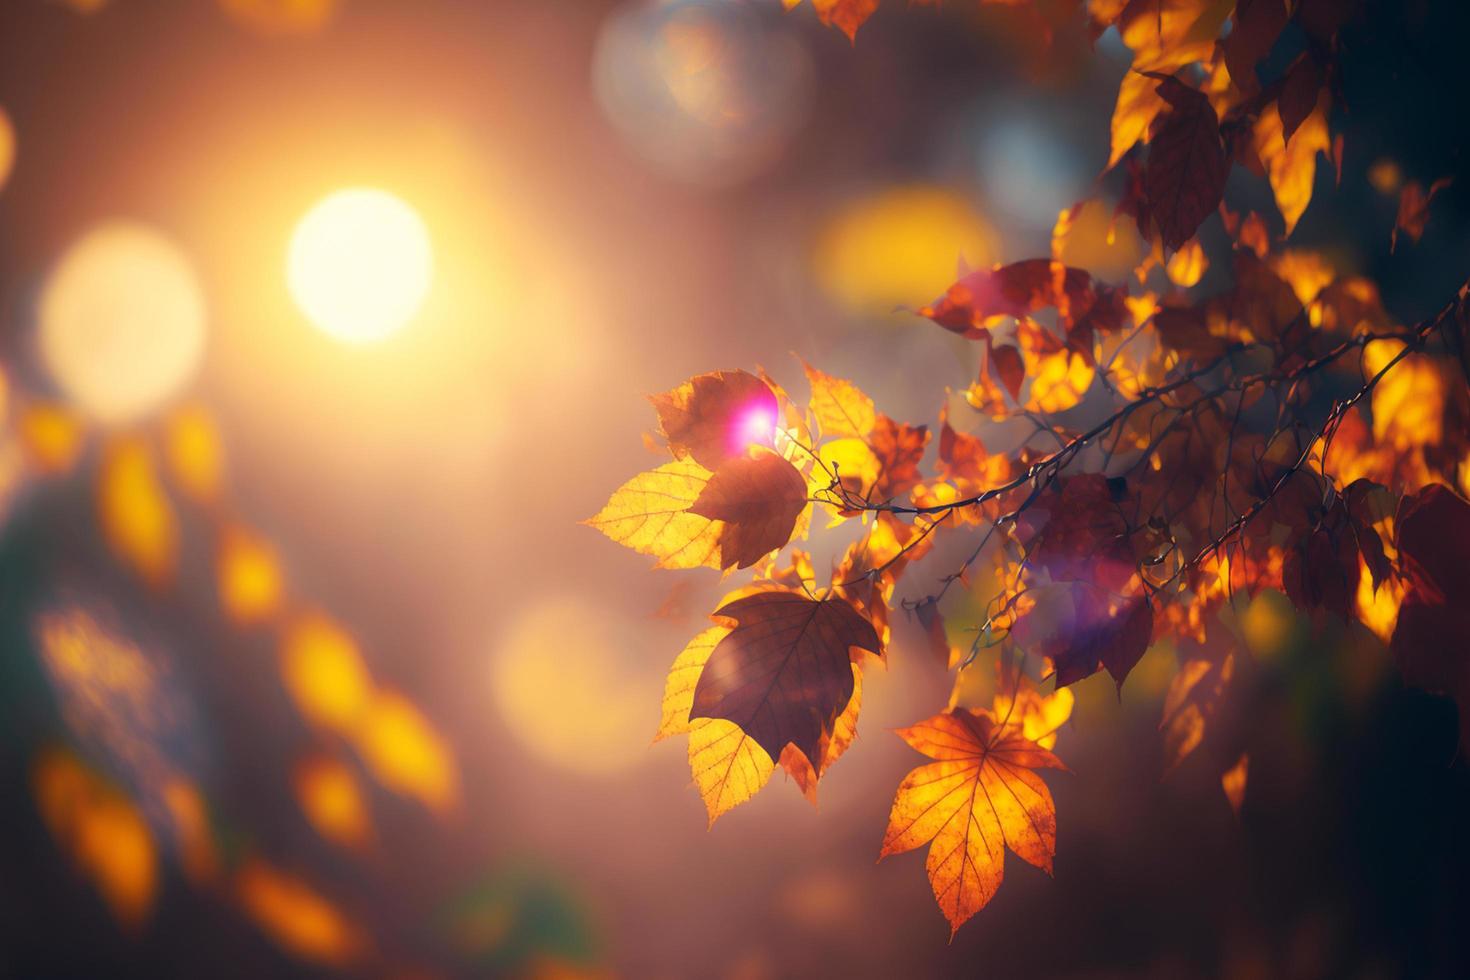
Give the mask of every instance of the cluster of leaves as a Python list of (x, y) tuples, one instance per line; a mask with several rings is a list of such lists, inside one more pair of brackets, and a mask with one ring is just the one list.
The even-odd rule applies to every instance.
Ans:
[[(653, 400), (670, 462), (628, 481), (588, 523), (667, 568), (755, 568), (672, 666), (659, 735), (688, 734), (691, 767), (712, 819), (758, 792), (779, 765), (809, 794), (855, 736), (865, 662), (886, 657), (893, 608), (912, 611), (952, 670), (994, 650), (1000, 686), (989, 708), (951, 707), (898, 733), (929, 759), (898, 787), (882, 854), (929, 845), (928, 873), (941, 909), (955, 929), (989, 901), (1001, 881), (1005, 847), (1049, 872), (1055, 849), (1055, 806), (1036, 770), (1065, 768), (1051, 750), (1073, 704), (1068, 686), (1104, 669), (1120, 687), (1152, 643), (1169, 637), (1180, 657), (1159, 724), (1170, 769), (1209, 739), (1238, 737), (1213, 728), (1245, 658), (1218, 615), (1237, 598), (1280, 589), (1305, 614), (1357, 621), (1388, 643), (1410, 682), (1459, 698), (1465, 744), (1470, 748), (1470, 670), (1463, 653), (1470, 579), (1459, 556), (1470, 542), (1470, 507), (1461, 496), (1470, 465), (1470, 297), (1464, 288), (1434, 317), (1407, 327), (1394, 322), (1370, 280), (1340, 275), (1323, 256), (1280, 247), (1262, 215), (1232, 212), (1222, 199), (1233, 164), (1267, 176), (1288, 236), (1310, 199), (1319, 152), (1340, 160), (1341, 143), (1329, 135), (1338, 31), (1355, 9), (1350, 2), (1266, 0), (1094, 0), (1085, 7), (1095, 28), (1115, 26), (1135, 57), (1116, 104), (1109, 166), (1128, 168), (1114, 220), (1129, 219), (1150, 247), (1132, 282), (1108, 283), (1058, 260), (1084, 201), (1059, 216), (1053, 255), (967, 272), (919, 314), (982, 348), (979, 375), (964, 395), (976, 418), (957, 427), (941, 409), (937, 433), (888, 418), (854, 384), (805, 367), (811, 397), (800, 405), (772, 378), (738, 371), (702, 375)], [(1191, 293), (1209, 260), (1195, 233), (1217, 213), (1231, 241), (1231, 286), (1208, 297)], [(818, 517), (858, 530), (830, 574), (818, 579), (808, 554), (794, 547)], [(954, 582), (975, 591), (984, 607), (968, 649), (951, 648), (943, 617)], [(1306, 45), (1280, 77), (1263, 82), (1256, 71), (1291, 23)], [(1249, 759), (1227, 745), (1219, 778), (1233, 805), (1245, 794)], [(823, 19), (853, 32), (877, 3), (814, 2)], [(924, 560), (944, 538), (964, 538), (960, 562), (934, 572)], [(900, 600), (898, 582), (916, 565), (919, 586)]]

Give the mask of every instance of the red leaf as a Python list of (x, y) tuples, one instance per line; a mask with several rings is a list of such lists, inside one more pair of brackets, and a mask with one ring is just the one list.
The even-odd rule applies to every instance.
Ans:
[(1172, 108), (1156, 125), (1144, 178), (1149, 211), (1167, 247), (1177, 250), (1194, 235), (1200, 224), (1219, 206), (1230, 167), (1221, 141), (1218, 118), (1207, 97), (1172, 76), (1150, 75), (1161, 80), (1157, 90)]
[(1470, 505), (1447, 487), (1434, 483), (1418, 494), (1403, 498), (1396, 520), (1400, 569), (1405, 579), (1405, 593), (1389, 648), (1408, 682), (1428, 690), (1449, 695), (1458, 702), (1462, 746), (1470, 749), (1470, 643), (1470, 562)]
[(775, 453), (762, 451), (756, 456), (728, 460), (717, 469), (689, 510), (693, 514), (725, 522), (720, 541), (721, 567), (748, 567), (769, 553), (783, 547), (790, 539), (797, 519), (807, 502), (806, 482), (792, 464)]

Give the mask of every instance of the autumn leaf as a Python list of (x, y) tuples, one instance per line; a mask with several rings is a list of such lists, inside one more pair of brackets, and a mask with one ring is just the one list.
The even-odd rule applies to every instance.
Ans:
[(708, 486), (711, 473), (696, 462), (684, 460), (667, 463), (654, 470), (639, 474), (615, 491), (603, 509), (583, 523), (595, 528), (612, 540), (642, 554), (655, 557), (659, 568), (680, 569), (706, 566), (717, 568), (725, 567), (721, 554), (722, 523), (689, 511)]
[(777, 415), (776, 397), (762, 380), (744, 371), (719, 371), (696, 376), (673, 390), (650, 398), (659, 418), (661, 431), (676, 459), (689, 457), (706, 469), (715, 470), (726, 460), (743, 456), (751, 445), (772, 445)]
[(831, 376), (803, 362), (811, 390), (810, 411), (824, 439), (847, 437), (866, 438), (873, 429), (877, 415), (873, 400), (849, 381)]
[(770, 753), (734, 723), (723, 719), (702, 719), (692, 723), (688, 747), (688, 756), (692, 777), (706, 806), (710, 825), (719, 817), (734, 807), (752, 798), (769, 780), (775, 769)]
[(806, 481), (791, 463), (773, 452), (763, 451), (753, 456), (727, 460), (713, 475), (688, 509), (689, 513), (724, 523), (719, 539), (721, 568), (748, 567), (765, 555), (784, 546), (790, 540), (797, 518), (807, 504)]
[(909, 745), (935, 761), (915, 769), (903, 780), (896, 794), (879, 858), (930, 844), (927, 869), (933, 892), (953, 932), (991, 900), (1003, 880), (1005, 848), (1050, 874), (1056, 845), (1055, 807), (1050, 792), (1034, 770), (1041, 768), (1067, 769), (1057, 757), (1023, 736), (1019, 726), (998, 724), (988, 711), (958, 709), (897, 732)]
[(793, 745), (787, 744), (778, 762), (814, 806), (817, 802), (817, 786), (819, 780), (836, 760), (850, 747), (857, 735), (857, 723), (861, 708), (862, 677), (860, 666), (854, 662), (852, 666), (854, 688), (847, 705), (834, 722), (831, 733), (824, 733), (821, 739), (817, 761), (810, 760)]
[(1288, 9), (1284, 0), (1237, 0), (1234, 15), (1234, 25), (1230, 33), (1222, 43), (1226, 62), (1232, 81), (1242, 89), (1250, 90), (1256, 88), (1255, 67), (1269, 53), (1288, 22)]
[[(811, 0), (812, 6), (822, 24), (837, 27), (853, 41), (858, 30), (871, 16), (878, 6), (879, 0)], [(799, 5), (802, 0), (783, 0), (784, 8), (789, 10)]]
[(1202, 222), (1219, 207), (1230, 165), (1220, 138), (1219, 120), (1207, 96), (1169, 75), (1150, 75), (1158, 81), (1157, 92), (1171, 108), (1157, 123), (1144, 176), (1149, 212), (1168, 248), (1178, 250), (1193, 236)]
[(1400, 568), (1406, 587), (1389, 648), (1410, 684), (1454, 698), (1458, 704), (1462, 748), (1470, 748), (1470, 657), (1467, 653), (1466, 637), (1470, 635), (1470, 541), (1470, 504), (1442, 484), (1432, 484), (1417, 494), (1403, 498), (1395, 522)]
[(1417, 181), (1411, 181), (1405, 185), (1401, 192), (1395, 226), (1391, 239), (1391, 251), (1395, 250), (1399, 232), (1402, 231), (1413, 242), (1417, 244), (1423, 236), (1429, 215), (1429, 206), (1436, 194), (1452, 184), (1452, 178), (1445, 177), (1433, 182), (1426, 193), (1422, 185)]
[(845, 600), (834, 595), (818, 601), (793, 592), (769, 591), (736, 599), (716, 611), (715, 618), (729, 623), (732, 631), (717, 644), (696, 686), (690, 718), (723, 718), (739, 726), (776, 760), (788, 742), (794, 745), (809, 759), (820, 759), (820, 741), (849, 702), (853, 689), (850, 650), (855, 647), (880, 655), (881, 647), (874, 627)]

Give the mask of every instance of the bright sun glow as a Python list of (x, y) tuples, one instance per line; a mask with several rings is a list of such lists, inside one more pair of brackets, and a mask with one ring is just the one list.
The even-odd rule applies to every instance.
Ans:
[(343, 341), (361, 343), (383, 339), (406, 325), (422, 307), (432, 277), (432, 254), (427, 230), (416, 212), (399, 198), (377, 189), (355, 188), (335, 192), (314, 206), (297, 225), (290, 244), (287, 267), (289, 288), (297, 304), (318, 328)]

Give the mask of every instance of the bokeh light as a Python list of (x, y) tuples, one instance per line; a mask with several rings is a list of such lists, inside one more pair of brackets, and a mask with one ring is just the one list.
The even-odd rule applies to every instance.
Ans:
[(0, 190), (3, 190), (13, 168), (16, 154), (16, 139), (14, 127), (4, 107), (0, 105)]
[(605, 774), (628, 769), (645, 757), (657, 713), (647, 706), (657, 687), (641, 692), (628, 677), (629, 652), (617, 642), (619, 614), (601, 610), (578, 598), (564, 597), (545, 600), (528, 609), (502, 643), (492, 662), (492, 689), (503, 720), (515, 737), (540, 759), (561, 769), (582, 774)]
[(178, 393), (195, 376), (205, 348), (205, 301), (195, 273), (186, 256), (163, 234), (138, 223), (115, 221), (96, 226), (66, 252), (49, 277), (39, 301), (40, 350), (47, 369), (66, 395), (89, 414), (106, 423), (124, 423), (139, 420)]
[(321, 30), (330, 23), (339, 6), (339, 0), (218, 0), (219, 7), (234, 21), (243, 26), (268, 35), (308, 34)]
[(288, 284), (295, 302), (314, 324), (337, 339), (354, 344), (382, 340), (405, 326), (419, 312), (431, 285), (433, 260), (428, 232), (421, 218), (406, 202), (384, 191), (368, 188), (353, 188), (333, 193), (313, 207), (298, 224), (291, 238), (287, 263)]
[(953, 280), (960, 259), (974, 267), (986, 267), (998, 258), (998, 236), (967, 198), (952, 191), (925, 184), (886, 188), (845, 203), (825, 224), (813, 249), (813, 272), (826, 293), (849, 312), (867, 315), (887, 315), (900, 306), (916, 308), (941, 294)]
[(737, 183), (758, 175), (776, 162), (805, 120), (812, 97), (813, 71), (806, 49), (778, 23), (774, 26), (753, 7), (711, 0), (656, 0), (622, 6), (605, 21), (594, 55), (593, 80), (602, 111), (631, 148), (672, 177), (694, 184), (719, 186)]

